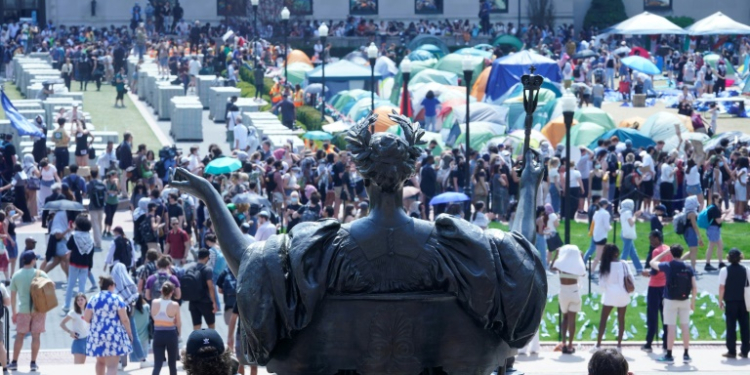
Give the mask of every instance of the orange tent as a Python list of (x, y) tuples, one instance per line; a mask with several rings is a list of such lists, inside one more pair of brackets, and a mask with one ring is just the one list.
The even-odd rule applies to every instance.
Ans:
[(625, 128), (630, 128), (635, 129), (637, 130), (641, 125), (645, 123), (646, 120), (642, 117), (636, 116), (637, 117), (632, 117), (621, 121), (618, 126), (618, 127)]
[(488, 65), (477, 78), (472, 88), (471, 95), (475, 97), (477, 101), (482, 101), (484, 96), (487, 83), (492, 67)]
[[(552, 147), (556, 147), (558, 143), (562, 141), (566, 134), (566, 130), (563, 117), (561, 116), (554, 119), (549, 122), (541, 129), (541, 133), (551, 142)], [(574, 119), (572, 125), (576, 125), (578, 121)]]
[(394, 106), (386, 105), (376, 108), (373, 112), (379, 116), (375, 124), (375, 132), (385, 132), (393, 125), (397, 124), (389, 118), (388, 115), (393, 113), (394, 109), (398, 115), (400, 112), (399, 108)]
[(289, 54), (287, 58), (287, 64), (291, 64), (296, 62), (300, 62), (305, 63), (311, 66), (313, 66), (313, 65), (310, 59), (303, 51), (299, 50), (294, 50), (289, 53)]

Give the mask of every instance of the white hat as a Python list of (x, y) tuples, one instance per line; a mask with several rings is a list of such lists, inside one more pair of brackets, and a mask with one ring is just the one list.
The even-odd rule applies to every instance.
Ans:
[(554, 267), (560, 271), (568, 274), (584, 276), (586, 274), (585, 265), (582, 259), (580, 249), (575, 245), (568, 244), (570, 245), (564, 245), (560, 247), (558, 256), (554, 263)]

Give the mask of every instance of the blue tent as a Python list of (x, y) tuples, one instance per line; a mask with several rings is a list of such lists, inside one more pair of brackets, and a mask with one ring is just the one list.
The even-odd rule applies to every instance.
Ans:
[[(358, 65), (347, 60), (339, 60), (339, 61), (325, 65), (325, 74), (326, 85), (330, 90), (329, 96), (343, 90), (362, 89), (369, 88), (371, 76), (371, 71), (369, 67)], [(321, 66), (319, 66), (305, 74), (309, 83), (322, 83), (322, 71)], [(380, 73), (376, 72), (374, 75), (376, 82), (382, 78)]]
[(487, 101), (493, 101), (503, 95), (514, 85), (520, 81), (522, 74), (529, 74), (529, 68), (533, 65), (536, 69), (535, 73), (540, 75), (553, 82), (560, 82), (562, 78), (561, 72), (558, 64), (553, 60), (535, 53), (528, 50), (524, 50), (498, 59), (493, 62), (489, 78), (486, 86), (485, 97)]
[(628, 128), (616, 128), (605, 133), (588, 146), (592, 150), (598, 146), (596, 142), (600, 139), (609, 139), (616, 135), (622, 143), (629, 139), (632, 143), (633, 149), (646, 148), (650, 146), (655, 146), (656, 144), (654, 140), (641, 133), (637, 130)]

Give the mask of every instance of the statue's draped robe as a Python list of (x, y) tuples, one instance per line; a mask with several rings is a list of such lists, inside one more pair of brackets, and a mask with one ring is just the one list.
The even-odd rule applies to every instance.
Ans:
[(332, 220), (297, 225), (288, 236), (274, 236), (267, 241), (253, 244), (244, 253), (238, 273), (237, 296), (244, 335), (244, 342), (250, 359), (266, 365), (278, 341), (291, 338), (310, 323), (317, 308), (326, 295), (373, 294), (419, 292), (439, 292), (453, 294), (469, 316), (486, 329), (498, 335), (512, 347), (520, 348), (530, 340), (538, 327), (545, 304), (547, 287), (545, 271), (534, 247), (519, 234), (492, 230), (485, 231), (463, 220), (441, 215), (434, 223), (418, 220), (396, 228), (367, 228), (367, 219), (344, 225)]

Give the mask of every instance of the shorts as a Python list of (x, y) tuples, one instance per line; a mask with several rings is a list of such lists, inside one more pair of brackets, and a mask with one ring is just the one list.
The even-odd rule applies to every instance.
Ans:
[(273, 192), (272, 197), (273, 195), (273, 203), (277, 203), (281, 204), (284, 203), (285, 199), (284, 198), (284, 194), (279, 192)]
[(167, 66), (168, 64), (168, 58), (164, 57), (165, 58), (160, 58), (159, 60), (159, 64), (162, 66)]
[(688, 226), (685, 231), (684, 236), (684, 238), (686, 242), (688, 247), (697, 247), (699, 242), (698, 239), (697, 235), (692, 227), (693, 226)]
[(582, 197), (586, 197), (588, 196), (589, 188), (589, 180), (588, 178), (584, 178), (583, 180), (582, 178), (583, 186), (583, 193)]
[(68, 250), (66, 242), (67, 241), (61, 240), (56, 243), (55, 254), (55, 256), (60, 257), (64, 256), (67, 254)]
[(37, 334), (44, 333), (45, 329), (46, 313), (17, 313), (17, 319), (16, 330), (18, 334), (24, 335), (28, 333)]
[(706, 232), (709, 242), (717, 242), (721, 240), (721, 227), (720, 227), (716, 225), (711, 225), (707, 228)]
[(560, 291), (558, 297), (559, 301), (560, 309), (563, 314), (569, 312), (580, 312), (581, 308), (582, 302), (581, 296), (579, 292), (579, 288), (577, 284), (572, 285), (560, 285)]
[(594, 241), (595, 244), (598, 245), (605, 245), (607, 243), (607, 239), (606, 237), (604, 238), (603, 239), (598, 241)]
[(71, 346), (71, 353), (73, 354), (77, 354), (86, 355), (86, 350), (87, 338), (83, 337), (85, 338), (79, 338), (74, 340)]
[(739, 181), (735, 181), (734, 185), (735, 191), (734, 197), (735, 197), (734, 201), (737, 202), (743, 202), (747, 201), (747, 187), (746, 185), (742, 185)]
[(14, 243), (12, 246), (7, 244), (5, 245), (6, 247), (7, 254), (9, 259), (16, 259), (18, 256), (18, 245), (14, 237)]
[(78, 149), (77, 147), (74, 153), (74, 154), (76, 157), (80, 157), (87, 156), (88, 154), (88, 149)]
[(342, 196), (343, 186), (334, 186), (335, 197), (340, 199)]
[(200, 326), (202, 323), (202, 317), (208, 326), (215, 324), (215, 315), (213, 312), (213, 307), (212, 303), (208, 302), (190, 302), (189, 309), (193, 325), (194, 326)]
[(592, 196), (590, 197), (599, 196), (601, 199), (603, 192), (602, 190), (601, 190), (591, 190), (590, 195)]
[(653, 197), (654, 193), (654, 184), (653, 180), (649, 180), (651, 181), (642, 181), (640, 187), (641, 185), (641, 192), (645, 195), (642, 199), (650, 199)]
[(680, 325), (689, 325), (690, 319), (690, 299), (684, 300), (676, 300), (664, 299), (663, 323), (666, 325), (676, 325), (679, 317)]
[(702, 194), (702, 189), (700, 184), (698, 185), (688, 185), (686, 189), (686, 193), (689, 195), (698, 195)]

